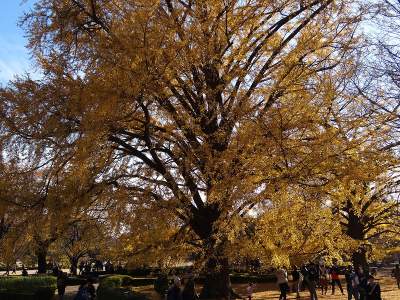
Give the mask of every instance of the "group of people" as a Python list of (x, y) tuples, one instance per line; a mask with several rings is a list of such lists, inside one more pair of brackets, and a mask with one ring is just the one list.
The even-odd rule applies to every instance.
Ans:
[[(24, 265), (22, 265), (21, 275), (24, 276), (28, 276), (28, 272)], [(17, 265), (14, 265), (12, 269), (12, 270), (11, 274), (14, 275), (18, 274), (17, 273)], [(8, 268), (4, 274), (4, 276), (8, 276), (10, 275), (10, 271)]]
[[(88, 274), (92, 272), (97, 272), (105, 270), (108, 273), (113, 273), (114, 271), (114, 267), (110, 261), (107, 261), (104, 265), (102, 261), (98, 260), (93, 260), (95, 261), (81, 261), (78, 267), (79, 273), (79, 275), (83, 275)], [(72, 270), (73, 266), (71, 266), (71, 267), (71, 273), (76, 273)]]
[(188, 279), (185, 281), (184, 279), (180, 279), (178, 276), (174, 275), (173, 279), (171, 282), (166, 294), (166, 300), (192, 300), (199, 299), (199, 295), (198, 297), (195, 287), (195, 282), (193, 278), (192, 277)]
[[(292, 277), (292, 287), (289, 286), (288, 273), (287, 269), (283, 267), (278, 268), (276, 272), (277, 281), (280, 291), (280, 295), (279, 300), (286, 300), (288, 292), (293, 291), (299, 299), (300, 297), (299, 291), (306, 287), (310, 291), (310, 300), (318, 300), (318, 295), (317, 291), (320, 287), (322, 295), (327, 295), (329, 283), (331, 284), (332, 292), (333, 296), (337, 285), (342, 295), (345, 295), (340, 279), (340, 275), (344, 275), (346, 282), (348, 300), (381, 300), (381, 291), (379, 283), (375, 279), (374, 275), (366, 272), (360, 267), (356, 271), (351, 265), (344, 270), (340, 269), (336, 262), (331, 268), (321, 265), (310, 263), (301, 266), (301, 268), (294, 267), (291, 273)], [(400, 286), (400, 268), (396, 266), (398, 277), (397, 281)]]

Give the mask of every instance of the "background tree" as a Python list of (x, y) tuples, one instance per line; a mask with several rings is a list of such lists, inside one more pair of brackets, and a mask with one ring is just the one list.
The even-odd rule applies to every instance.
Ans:
[[(398, 212), (400, 204), (398, 198), (397, 181), (393, 178), (382, 177), (377, 181), (372, 182), (364, 181), (342, 181), (343, 186), (343, 190), (337, 192), (341, 194), (337, 196), (342, 199), (338, 208), (342, 219), (340, 222), (343, 226), (346, 233), (350, 238), (358, 242), (359, 246), (351, 255), (354, 266), (368, 269), (368, 256), (372, 257), (374, 250), (383, 250), (384, 243), (380, 242), (385, 239), (390, 244), (389, 240), (394, 241), (399, 233), (399, 216)], [(390, 251), (390, 246), (385, 251)]]
[(357, 246), (346, 236), (331, 209), (328, 197), (319, 191), (299, 186), (295, 189), (292, 185), (286, 190), (279, 190), (273, 202), (267, 201), (248, 221), (250, 226), (243, 228), (244, 234), (237, 242), (241, 244), (240, 249), (232, 253), (238, 258), (245, 255), (253, 259), (258, 258), (266, 265), (284, 266), (298, 265), (307, 261), (315, 261), (323, 258), (328, 263), (335, 259), (342, 259), (342, 253)]
[(4, 266), (8, 272), (12, 268), (17, 266), (17, 261), (23, 261), (30, 252), (30, 246), (31, 240), (22, 227), (15, 227), (10, 229), (0, 242), (0, 264)]
[(63, 233), (61, 238), (59, 239), (57, 247), (59, 251), (67, 256), (70, 263), (71, 274), (77, 275), (77, 271), (80, 260), (90, 254), (100, 250), (104, 244), (105, 237), (99, 224), (94, 222), (86, 221), (78, 221), (69, 225), (65, 232)]
[[(347, 200), (342, 203), (342, 212), (345, 228), (351, 237), (360, 241), (365, 244), (353, 256), (353, 260), (356, 265), (367, 266), (367, 256), (372, 254), (374, 250), (379, 249), (389, 251), (396, 247), (399, 224), (397, 189), (398, 181), (397, 177), (398, 169), (399, 124), (399, 78), (400, 73), (399, 64), (399, 50), (400, 2), (396, 0), (385, 0), (375, 2), (375, 9), (367, 25), (371, 29), (366, 32), (367, 40), (355, 81), (355, 89), (364, 100), (364, 112), (371, 118), (378, 118), (380, 122), (376, 122), (376, 129), (384, 129), (381, 135), (382, 139), (377, 147), (382, 153), (390, 149), (393, 156), (386, 168), (380, 171), (370, 178), (353, 181), (349, 179), (342, 182), (349, 190)], [(371, 174), (370, 170), (364, 170), (365, 174)]]

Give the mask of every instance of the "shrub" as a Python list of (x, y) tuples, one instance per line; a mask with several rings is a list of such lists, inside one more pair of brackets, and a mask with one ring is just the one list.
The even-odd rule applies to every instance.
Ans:
[(159, 275), (159, 276), (154, 282), (154, 288), (157, 293), (161, 295), (164, 295), (166, 292), (169, 286), (169, 283), (167, 274), (163, 273)]
[(9, 300), (7, 299), (17, 300), (22, 299), (27, 300), (31, 299), (44, 300), (51, 299), (54, 295), (56, 288), (56, 278), (52, 276), (29, 276), (25, 277), (15, 276), (10, 277), (6, 277), (0, 278), (0, 299)]
[(97, 299), (100, 300), (145, 300), (148, 298), (144, 294), (138, 293), (131, 290), (130, 287), (135, 286), (135, 279), (129, 276), (123, 275), (115, 275), (109, 276), (101, 279), (100, 284), (97, 290)]

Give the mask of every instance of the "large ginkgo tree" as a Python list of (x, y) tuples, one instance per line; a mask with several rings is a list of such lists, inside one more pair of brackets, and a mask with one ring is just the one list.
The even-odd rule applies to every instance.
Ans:
[[(355, 161), (349, 162), (350, 152), (374, 151), (376, 144), (368, 127), (374, 120), (366, 120), (355, 96), (345, 90), (356, 68), (354, 51), (359, 42), (356, 29), (364, 10), (353, 1), (343, 0), (97, 0), (39, 0), (23, 20), (34, 59), (43, 76), (39, 81), (24, 76), (12, 82), (1, 91), (0, 100), (3, 123), (9, 134), (8, 142), (3, 145), (11, 156), (16, 147), (38, 158), (37, 163), (50, 163), (55, 177), (58, 171), (68, 172), (78, 185), (85, 181), (89, 190), (98, 185), (107, 185), (113, 197), (98, 197), (99, 201), (110, 201), (108, 216), (138, 219), (142, 230), (147, 229), (141, 216), (153, 213), (160, 216), (156, 222), (163, 222), (172, 242), (195, 247), (198, 259), (203, 261), (207, 275), (202, 296), (229, 296), (229, 258), (236, 240), (243, 237), (240, 233), (249, 217), (257, 215), (257, 208), (274, 199), (274, 194), (289, 189), (291, 185), (324, 186), (332, 179), (349, 174)], [(122, 229), (140, 230), (132, 225)]]

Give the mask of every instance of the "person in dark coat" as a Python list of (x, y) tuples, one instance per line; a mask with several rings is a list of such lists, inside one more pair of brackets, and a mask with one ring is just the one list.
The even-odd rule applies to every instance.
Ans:
[(301, 275), (296, 265), (295, 267), (294, 265), (293, 270), (291, 273), (292, 277), (292, 292), (295, 292), (296, 294), (296, 298), (300, 298), (299, 289), (300, 289), (299, 284), (300, 286), (300, 277)]
[(167, 300), (182, 300), (182, 292), (180, 286), (180, 280), (174, 280), (172, 286), (168, 289), (167, 294)]
[(400, 268), (399, 264), (396, 264), (395, 268), (392, 271), (392, 275), (396, 280), (397, 285), (400, 290)]
[(199, 298), (196, 292), (195, 287), (195, 283), (193, 279), (191, 277), (186, 283), (182, 292), (182, 300), (194, 300)]
[(368, 278), (367, 274), (362, 267), (359, 267), (357, 271), (357, 275), (359, 280), (358, 290), (359, 294), (359, 300), (366, 300), (366, 290), (368, 282)]
[(88, 283), (86, 282), (80, 285), (78, 292), (75, 297), (74, 300), (90, 300), (90, 293), (88, 287)]
[(64, 297), (66, 286), (66, 275), (61, 271), (58, 272), (57, 281), (57, 288), (59, 299), (62, 300)]
[(382, 300), (381, 295), (381, 291), (379, 283), (375, 281), (375, 278), (371, 275), (368, 276), (368, 281), (366, 289), (366, 300)]
[(95, 282), (93, 278), (90, 278), (86, 281), (88, 282), (87, 289), (91, 300), (97, 299), (96, 298), (96, 288), (94, 286), (94, 282)]

